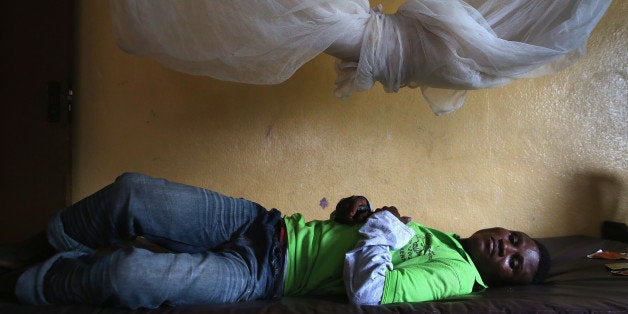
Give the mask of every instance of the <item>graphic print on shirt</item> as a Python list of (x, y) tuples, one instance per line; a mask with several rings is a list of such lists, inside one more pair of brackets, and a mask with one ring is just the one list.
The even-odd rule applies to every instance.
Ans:
[(420, 256), (427, 255), (429, 260), (431, 261), (434, 255), (434, 252), (432, 248), (432, 234), (428, 233), (423, 236), (416, 234), (410, 241), (410, 242), (399, 251), (401, 260), (406, 261), (415, 257)]

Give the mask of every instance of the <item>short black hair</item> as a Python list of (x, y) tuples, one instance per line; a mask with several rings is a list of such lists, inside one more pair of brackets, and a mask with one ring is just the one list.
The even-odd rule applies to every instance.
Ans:
[(551, 257), (548, 250), (542, 243), (537, 240), (532, 239), (538, 247), (539, 253), (539, 259), (537, 271), (535, 273), (531, 282), (533, 284), (537, 284), (541, 283), (548, 277), (549, 271), (551, 267)]

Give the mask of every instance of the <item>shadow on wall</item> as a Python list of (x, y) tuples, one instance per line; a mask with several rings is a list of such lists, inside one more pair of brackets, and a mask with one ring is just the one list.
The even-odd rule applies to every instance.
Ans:
[(588, 172), (586, 173), (576, 174), (566, 186), (566, 193), (571, 197), (566, 204), (565, 216), (561, 223), (565, 223), (570, 224), (569, 230), (575, 234), (600, 235), (600, 230), (603, 221), (608, 220), (613, 221), (621, 218), (620, 207), (620, 202), (623, 189), (623, 184), (622, 179), (610, 173), (596, 172)]

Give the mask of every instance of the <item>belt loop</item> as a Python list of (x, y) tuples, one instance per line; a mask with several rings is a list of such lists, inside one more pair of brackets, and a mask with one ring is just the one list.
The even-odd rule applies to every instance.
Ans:
[(274, 277), (274, 292), (271, 299), (278, 299), (282, 297), (283, 293), (284, 278), (286, 263), (287, 255), (286, 257), (287, 247), (287, 237), (285, 223), (283, 218), (281, 218), (275, 227), (276, 231), (276, 241), (277, 241), (274, 245), (273, 254), (273, 258), (277, 259), (277, 263), (274, 263), (275, 268), (274, 271), (275, 272)]

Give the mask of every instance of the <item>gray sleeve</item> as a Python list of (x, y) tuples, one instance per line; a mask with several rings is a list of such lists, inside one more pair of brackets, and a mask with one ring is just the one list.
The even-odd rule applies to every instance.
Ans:
[(416, 234), (413, 230), (401, 222), (397, 217), (386, 211), (382, 211), (372, 215), (359, 230), (362, 237), (358, 242), (353, 250), (346, 253), (343, 276), (346, 292), (350, 302), (357, 304), (379, 304), (382, 297), (386, 271), (392, 269), (390, 249), (400, 249)]

